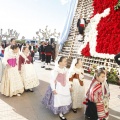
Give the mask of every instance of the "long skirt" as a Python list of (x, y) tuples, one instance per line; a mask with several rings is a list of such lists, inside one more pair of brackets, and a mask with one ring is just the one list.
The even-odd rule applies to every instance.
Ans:
[(3, 67), (1, 57), (0, 59), (0, 81), (1, 83), (3, 72)]
[(63, 113), (64, 114), (68, 113), (70, 110), (72, 105), (65, 106), (55, 107), (54, 106), (54, 95), (50, 86), (49, 86), (47, 91), (46, 92), (46, 93), (42, 101), (42, 102), (46, 107), (47, 108), (53, 112), (55, 114)]
[(19, 93), (23, 93), (24, 92), (24, 88), (22, 80), (18, 70), (18, 69), (17, 65), (16, 67), (6, 68), (8, 67), (5, 68), (4, 73), (2, 78), (1, 87), (1, 91), (0, 89), (1, 94), (5, 94), (3, 95), (8, 96), (12, 97), (13, 95), (17, 95)]
[(38, 86), (39, 85), (39, 81), (36, 74), (33, 64), (24, 64), (23, 66), (22, 64), (21, 73), (22, 78), (24, 85), (25, 89), (30, 89)]
[(72, 108), (76, 109), (77, 108), (82, 108), (83, 107), (83, 103), (85, 96), (85, 89), (84, 84), (82, 87), (80, 84), (78, 79), (74, 79), (73, 81), (72, 90), (73, 88), (72, 97)]

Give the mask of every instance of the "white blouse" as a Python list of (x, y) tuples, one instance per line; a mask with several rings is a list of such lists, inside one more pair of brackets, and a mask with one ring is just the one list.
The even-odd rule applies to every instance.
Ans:
[(84, 19), (80, 19), (81, 21), (80, 20), (81, 23), (79, 24), (85, 24), (85, 23)]
[[(51, 74), (52, 76), (51, 75), (50, 85), (52, 89), (52, 91), (57, 90), (55, 91), (61, 94), (68, 94), (68, 90), (64, 91), (66, 89), (70, 88), (69, 80), (68, 77), (68, 73), (66, 68), (60, 68), (58, 67), (54, 69)], [(57, 81), (56, 79), (59, 73), (65, 74), (66, 72), (66, 85), (64, 86), (60, 85), (62, 84), (58, 82)], [(56, 81), (56, 82), (55, 83), (55, 81)]]

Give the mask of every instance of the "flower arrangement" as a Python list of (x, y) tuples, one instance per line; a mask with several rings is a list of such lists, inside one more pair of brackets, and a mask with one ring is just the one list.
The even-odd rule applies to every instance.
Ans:
[(120, 0), (119, 0), (117, 4), (114, 8), (116, 10), (120, 9)]
[[(106, 67), (107, 77), (107, 82), (110, 83), (115, 84), (119, 84), (118, 70), (115, 68), (108, 67), (107, 69)], [(95, 70), (96, 70), (98, 66), (96, 64), (92, 64), (94, 65), (91, 65), (89, 69), (90, 69), (90, 75), (94, 76)]]
[(83, 55), (88, 57), (89, 56), (104, 58), (113, 59), (115, 54), (117, 54), (120, 50), (120, 41), (119, 43), (120, 37), (120, 26), (119, 22), (120, 18), (120, 9), (116, 11), (114, 9), (115, 4), (116, 6), (117, 0), (114, 0), (110, 2), (109, 0), (94, 0), (93, 5), (94, 9), (92, 18), (91, 16), (90, 22), (86, 28), (85, 31), (85, 36), (84, 40), (85, 42), (81, 47), (79, 50), (79, 53)]
[(117, 69), (113, 68), (111, 68), (110, 71), (107, 71), (107, 78), (108, 82), (114, 84), (118, 84), (119, 82), (118, 73)]
[(90, 75), (94, 76), (95, 70), (97, 69), (97, 65), (96, 64), (92, 64), (89, 69), (90, 71)]

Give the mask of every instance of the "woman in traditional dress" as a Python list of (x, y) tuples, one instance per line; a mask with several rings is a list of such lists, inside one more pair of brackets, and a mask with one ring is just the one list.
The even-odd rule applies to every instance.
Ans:
[(5, 94), (3, 95), (12, 97), (14, 95), (20, 96), (20, 93), (21, 95), (24, 91), (24, 88), (21, 77), (18, 70), (18, 61), (19, 53), (18, 55), (19, 49), (17, 45), (12, 45), (9, 51), (6, 55), (5, 59), (7, 59), (4, 61), (7, 61), (5, 65), (6, 65), (2, 79), (1, 86), (1, 94)]
[(0, 47), (0, 83), (2, 79), (3, 69), (2, 59), (4, 55), (3, 54), (3, 49), (1, 44)]
[(29, 90), (32, 92), (33, 92), (33, 88), (38, 86), (39, 85), (39, 81), (36, 74), (33, 64), (31, 63), (32, 59), (31, 55), (30, 54), (29, 48), (27, 46), (23, 46), (22, 48), (22, 52), (20, 53), (19, 60), (19, 68), (18, 68), (21, 74), (24, 85), (26, 91)]
[(86, 95), (87, 95), (86, 101), (84, 103), (87, 105), (85, 114), (86, 116), (86, 120), (107, 120), (109, 115), (109, 99), (110, 95), (109, 91), (109, 87), (106, 87), (107, 83), (104, 87), (104, 83), (106, 79), (106, 75), (105, 70), (104, 70), (100, 68), (99, 69), (95, 71), (95, 75), (94, 79), (93, 79), (91, 84)]
[(69, 83), (69, 79), (67, 79), (67, 69), (66, 71), (67, 59), (65, 57), (62, 57), (58, 58), (58, 64), (57, 61), (54, 69), (52, 72), (52, 78), (50, 82), (50, 86), (49, 86), (47, 91), (42, 101), (43, 104), (55, 114), (59, 114), (60, 119), (63, 120), (67, 120), (64, 116), (64, 114), (68, 113), (71, 108), (71, 98), (70, 91), (71, 87)]
[(77, 108), (82, 108), (83, 106), (83, 102), (85, 97), (85, 93), (84, 80), (84, 71), (82, 67), (82, 61), (79, 59), (74, 59), (70, 68), (69, 73), (69, 80), (71, 84), (72, 88), (72, 109), (74, 113), (77, 113)]
[(2, 72), (3, 74), (2, 70), (3, 71), (2, 63), (2, 59), (0, 55), (0, 83), (2, 78)]

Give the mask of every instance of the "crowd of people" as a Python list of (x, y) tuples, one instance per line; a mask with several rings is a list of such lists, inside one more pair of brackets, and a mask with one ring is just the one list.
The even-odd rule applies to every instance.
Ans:
[(4, 52), (4, 56), (2, 60), (1, 65), (3, 67), (2, 71), (3, 71), (1, 75), (1, 85), (0, 90), (1, 94), (2, 94), (6, 96), (12, 97), (14, 95), (21, 96), (21, 94), (25, 91), (29, 91), (33, 92), (33, 88), (38, 86), (39, 85), (39, 81), (36, 74), (34, 67), (32, 63), (32, 54), (31, 56), (32, 51), (30, 51), (28, 46), (24, 45), (22, 47), (20, 51), (18, 44), (17, 46), (16, 41), (13, 37), (10, 42), (10, 45), (5, 48)]
[(82, 61), (79, 59), (74, 59), (71, 66), (69, 70), (66, 69), (67, 62), (67, 58), (65, 57), (58, 57), (58, 60), (56, 60), (55, 67), (51, 74), (52, 78), (50, 81), (50, 85), (47, 90), (43, 99), (42, 102), (45, 106), (55, 114), (58, 114), (61, 120), (67, 120), (64, 115), (70, 111), (72, 108), (72, 110), (75, 114), (79, 108), (84, 108), (84, 104), (86, 105), (85, 114), (85, 120), (107, 120), (109, 116), (109, 103), (110, 93), (108, 85), (106, 81), (106, 71), (104, 67), (101, 67), (96, 70), (91, 84), (87, 92), (86, 97), (85, 96), (84, 75), (84, 71), (82, 65)]
[[(62, 56), (63, 57), (57, 57), (56, 61), (55, 62), (55, 66), (51, 73), (51, 77), (50, 84), (47, 89), (42, 101), (43, 104), (50, 110), (55, 114), (58, 114), (60, 119), (63, 120), (68, 120), (65, 116), (65, 114), (69, 112), (72, 108), (73, 113), (77, 113), (78, 109), (84, 109), (85, 106), (85, 119), (88, 120), (107, 120), (109, 116), (109, 102), (110, 94), (109, 87), (106, 81), (107, 80), (106, 71), (104, 67), (97, 68), (94, 76), (90, 86), (85, 96), (85, 85), (84, 70), (82, 66), (82, 62), (80, 58), (73, 59), (70, 69), (66, 69), (67, 62), (67, 58)], [(31, 47), (27, 44), (22, 46), (20, 50), (18, 46), (16, 43), (15, 39), (13, 37), (9, 46), (5, 48), (4, 55), (1, 65), (4, 64), (4, 67), (2, 75), (1, 73), (2, 78), (0, 90), (1, 94), (11, 97), (15, 95), (20, 96), (24, 91), (26, 92), (28, 91), (33, 92), (33, 88), (38, 86), (39, 85), (39, 81), (37, 77), (33, 63), (34, 59), (33, 58), (34, 48), (32, 45)], [(41, 64), (41, 68), (45, 68), (50, 71), (50, 63), (52, 54), (53, 46), (51, 45), (47, 42), (41, 42), (41, 44), (38, 50), (40, 54)]]
[(41, 68), (45, 68), (47, 70), (51, 70), (50, 65), (51, 61), (53, 61), (54, 63), (55, 57), (55, 44), (54, 43), (50, 44), (49, 42), (42, 41), (41, 44), (38, 49), (39, 55), (39, 57), (41, 61)]

